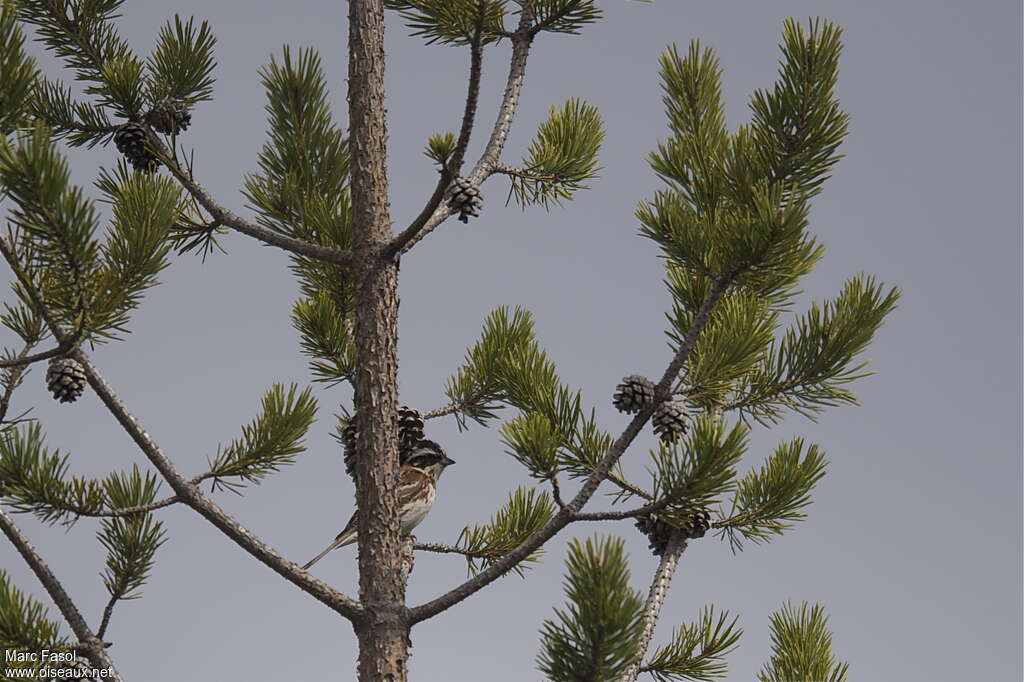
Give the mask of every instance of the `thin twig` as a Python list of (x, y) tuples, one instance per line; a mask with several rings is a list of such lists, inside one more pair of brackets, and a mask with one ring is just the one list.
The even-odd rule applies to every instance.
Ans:
[(111, 596), (104, 608), (101, 623), (96, 635), (98, 639), (102, 640), (105, 634), (112, 616), (113, 610), (116, 603), (123, 595), (118, 593), (116, 593), (111, 595)]
[(663, 498), (641, 507), (629, 510), (615, 511), (592, 512), (588, 513), (584, 512), (578, 512), (573, 514), (572, 521), (594, 521), (621, 520), (640, 517), (656, 513), (671, 504), (670, 498)]
[(316, 260), (333, 263), (351, 270), (355, 265), (355, 255), (350, 251), (315, 244), (288, 236), (263, 227), (244, 219), (218, 203), (206, 189), (192, 178), (191, 173), (182, 167), (155, 133), (147, 131), (147, 142), (154, 153), (192, 197), (220, 224), (252, 237), (269, 245)]
[(22, 368), (31, 364), (56, 357), (66, 354), (69, 349), (57, 345), (57, 347), (31, 355), (20, 356), (14, 360), (6, 361), (0, 360), (0, 369), (7, 369)]
[(678, 565), (680, 558), (687, 547), (687, 540), (682, 531), (677, 529), (672, 531), (658, 567), (653, 578), (643, 612), (643, 624), (634, 661), (619, 678), (619, 682), (635, 682), (640, 671), (641, 663), (648, 649), (670, 584)]
[(559, 180), (559, 176), (555, 174), (540, 174), (531, 172), (524, 169), (517, 168), (501, 164), (497, 164), (492, 168), (492, 173), (505, 175), (526, 180), (546, 182), (554, 182)]
[(559, 508), (562, 509), (566, 507), (561, 495), (561, 488), (560, 483), (556, 475), (552, 475), (549, 479), (552, 489), (552, 497)]
[[(25, 365), (16, 364), (7, 369), (7, 376), (5, 380), (5, 387), (3, 395), (0, 398), (0, 424), (5, 422), (6, 417), (14, 391), (18, 387), (25, 369)], [(29, 352), (34, 345), (34, 342), (27, 342), (16, 357), (16, 360), (20, 360), (28, 356)]]
[(0, 528), (23, 558), (49, 595), (80, 642), (80, 649), (96, 668), (108, 668), (111, 674), (108, 679), (120, 682), (121, 678), (108, 655), (100, 638), (93, 634), (77, 607), (54, 574), (26, 537), (14, 523), (1, 506), (0, 508)]
[(456, 546), (438, 543), (416, 543), (413, 548), (420, 551), (427, 551), (436, 553), (453, 554), (459, 554), (470, 558), (491, 559), (496, 558), (493, 554), (482, 552), (473, 552)]
[(655, 389), (655, 399), (635, 416), (611, 446), (591, 475), (587, 478), (577, 495), (547, 523), (504, 557), (465, 582), (433, 600), (409, 610), (409, 622), (413, 624), (432, 617), (467, 598), (509, 571), (531, 554), (572, 521), (572, 517), (588, 502), (611, 469), (635, 438), (658, 406), (670, 396), (670, 388), (707, 323), (711, 312), (726, 289), (730, 279), (723, 277), (715, 280), (676, 353)]
[(447, 405), (422, 414), (424, 420), (436, 418), (453, 414), (458, 412), (465, 408), (467, 404), (459, 402), (461, 403), (451, 403)]

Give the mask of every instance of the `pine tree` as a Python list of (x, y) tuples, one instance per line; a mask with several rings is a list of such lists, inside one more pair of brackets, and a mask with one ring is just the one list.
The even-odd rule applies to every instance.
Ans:
[[(577, 34), (602, 17), (596, 2), (587, 0), (352, 0), (349, 4), (348, 130), (335, 123), (318, 53), (285, 48), (260, 72), (267, 95), (268, 137), (244, 191), (256, 217), (240, 217), (205, 190), (177, 148), (198, 103), (213, 99), (214, 36), (207, 23), (175, 17), (164, 26), (150, 54), (140, 58), (118, 32), (116, 17), (123, 0), (0, 0), (0, 196), (10, 211), (0, 250), (12, 273), (13, 298), (0, 317), (21, 346), (5, 350), (0, 405), (0, 528), (36, 576), (72, 633), (66, 636), (42, 605), (0, 573), (0, 644), (15, 651), (76, 651), (86, 667), (107, 668), (121, 680), (104, 637), (118, 602), (141, 595), (168, 531), (158, 512), (175, 504), (191, 508), (260, 562), (353, 624), (359, 643), (359, 680), (405, 680), (413, 626), (442, 613), (511, 571), (523, 576), (549, 540), (576, 522), (632, 519), (660, 559), (646, 598), (633, 589), (622, 539), (605, 536), (571, 542), (567, 560), (566, 605), (542, 626), (538, 668), (551, 681), (717, 680), (741, 635), (737, 619), (710, 606), (651, 651), (654, 628), (676, 568), (693, 542), (711, 535), (738, 549), (779, 536), (803, 518), (827, 463), (821, 448), (797, 438), (782, 443), (752, 472), (738, 476), (752, 423), (771, 426), (793, 412), (812, 417), (826, 407), (855, 403), (849, 384), (867, 374), (861, 356), (899, 296), (867, 276), (853, 276), (836, 298), (792, 312), (800, 281), (819, 261), (823, 248), (808, 231), (810, 205), (837, 163), (848, 120), (835, 98), (841, 32), (829, 21), (785, 22), (779, 80), (750, 98), (750, 121), (731, 132), (725, 124), (718, 59), (707, 46), (667, 47), (659, 63), (669, 135), (648, 158), (663, 186), (636, 209), (642, 235), (656, 243), (664, 257), (672, 351), (661, 376), (648, 379), (628, 372), (614, 395), (600, 396), (633, 417), (622, 433), (608, 433), (540, 347), (528, 310), (496, 308), (445, 387), (448, 405), (424, 414), (397, 405), (397, 290), (399, 261), (449, 218), (484, 220), (482, 184), (503, 175), (521, 206), (560, 206), (597, 175), (604, 130), (596, 107), (574, 98), (552, 109), (518, 166), (503, 159), (533, 43), (551, 33)], [(354, 387), (353, 405), (336, 416), (359, 507), (359, 596), (343, 595), (273, 549), (219, 507), (213, 494), (224, 488), (239, 492), (296, 461), (319, 408), (311, 388), (274, 385), (264, 394), (261, 412), (192, 479), (183, 475), (119, 398), (87, 351), (98, 344), (122, 341), (135, 310), (173, 257), (219, 248), (219, 238), (232, 231), (288, 251), (302, 293), (291, 314), (316, 382)], [(499, 424), (502, 441), (529, 478), (485, 524), (465, 528), (454, 544), (416, 543), (399, 532), (397, 473), (408, 444), (423, 437), (423, 420), (452, 417), (463, 427), (495, 425), (504, 407), (513, 415)], [(418, 217), (394, 233), (388, 203), (383, 39), (385, 10), (394, 11), (416, 37), (470, 52), (466, 99), (458, 133), (440, 132), (426, 141), (426, 155), (437, 165), (438, 181)], [(92, 480), (69, 474), (71, 455), (47, 448), (41, 423), (7, 414), (28, 367), (51, 362), (50, 388), (60, 400), (93, 391), (137, 446), (147, 465)], [(102, 579), (110, 599), (92, 627), (8, 511), (70, 526), (81, 518), (98, 519), (97, 538), (109, 553)], [(773, 651), (760, 680), (846, 680), (847, 665), (836, 661), (822, 608), (785, 606), (772, 617)], [(413, 550), (464, 555), (472, 574), (463, 584), (421, 605), (406, 606), (405, 587)], [(506, 87), (483, 154), (468, 164), (465, 151), (476, 124), (483, 52), (503, 40), (512, 45)], [(94, 200), (72, 183), (61, 145), (89, 148), (113, 144), (124, 159), (100, 173), (95, 184), (112, 217), (103, 230)], [(660, 437), (647, 485), (629, 480), (618, 465), (649, 421)], [(24, 49), (26, 32), (33, 32), (82, 85), (81, 93), (40, 71)], [(601, 484), (618, 491), (611, 509), (592, 510), (591, 500)]]

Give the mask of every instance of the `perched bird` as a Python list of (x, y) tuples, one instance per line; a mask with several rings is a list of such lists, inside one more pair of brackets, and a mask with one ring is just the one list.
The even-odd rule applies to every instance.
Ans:
[[(416, 444), (400, 469), (398, 494), (401, 531), (403, 535), (407, 534), (420, 524), (429, 512), (436, 497), (438, 480), (446, 467), (456, 463), (448, 457), (438, 443), (428, 440), (422, 440)], [(350, 519), (344, 528), (327, 548), (302, 567), (308, 569), (327, 554), (333, 550), (356, 542), (358, 529), (358, 509)]]

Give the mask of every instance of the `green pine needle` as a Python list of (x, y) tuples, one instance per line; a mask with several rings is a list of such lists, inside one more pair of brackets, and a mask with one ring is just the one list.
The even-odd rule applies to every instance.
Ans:
[(772, 656), (758, 674), (758, 682), (799, 682), (805, 680), (816, 680), (824, 682), (846, 682), (849, 665), (837, 661), (832, 651), (832, 633), (827, 629), (828, 619), (822, 606), (816, 604), (809, 608), (805, 601), (798, 610), (788, 603), (771, 615), (772, 639)]
[(26, 123), (32, 94), (39, 76), (36, 61), (24, 51), (25, 36), (17, 22), (17, 13), (16, 4), (11, 0), (0, 0), (0, 136), (6, 136)]
[[(48, 618), (47, 610), (44, 606), (17, 588), (11, 581), (6, 571), (0, 568), (0, 647), (10, 651), (29, 653), (39, 652), (43, 649), (62, 650), (68, 646), (68, 640), (60, 635), (59, 626)], [(39, 664), (27, 662), (21, 665), (13, 661), (5, 661), (4, 665), (12, 668), (29, 667), (36, 668)]]
[[(508, 502), (495, 513), (488, 524), (464, 527), (458, 539), (457, 546), (467, 552), (467, 567), (471, 575), (487, 568), (503, 556), (514, 549), (530, 536), (545, 525), (554, 516), (555, 508), (550, 495), (545, 491), (538, 494), (536, 490), (520, 487), (510, 494)], [(539, 561), (543, 550), (538, 550), (511, 569), (523, 577), (528, 563)]]
[(437, 43), (445, 45), (464, 46), (470, 45), (479, 25), (481, 43), (485, 45), (499, 40), (505, 33), (503, 22), (505, 14), (505, 0), (415, 0), (409, 1), (385, 0), (385, 8), (397, 11), (410, 30), (410, 35), (424, 38), (427, 45)]
[(570, 544), (565, 585), (568, 602), (564, 610), (555, 609), (556, 620), (545, 620), (541, 632), (542, 641), (537, 666), (553, 682), (613, 682), (636, 657), (642, 624), (643, 600), (629, 584), (630, 575), (622, 539), (612, 538), (575, 540)]
[(724, 658), (735, 649), (743, 631), (736, 627), (737, 616), (730, 621), (727, 612), (716, 616), (713, 605), (703, 609), (697, 621), (683, 626), (674, 631), (671, 643), (656, 650), (640, 671), (649, 673), (659, 682), (675, 682), (683, 680), (691, 680), (695, 682), (708, 682), (725, 677), (728, 669)]
[(739, 480), (729, 517), (716, 525), (721, 529), (719, 535), (727, 538), (734, 552), (741, 550), (744, 540), (762, 543), (791, 529), (794, 523), (807, 517), (804, 511), (812, 502), (811, 493), (819, 480), (824, 477), (827, 463), (824, 455), (814, 443), (805, 449), (803, 439), (795, 438), (788, 442), (780, 444), (759, 470), (752, 471)]
[(268, 475), (284, 466), (294, 463), (296, 455), (306, 450), (302, 441), (315, 417), (317, 403), (308, 387), (299, 392), (297, 385), (291, 384), (287, 391), (277, 383), (263, 396), (261, 413), (251, 422), (243, 427), (242, 436), (218, 451), (217, 455), (209, 462), (209, 472), (204, 478), (213, 478), (214, 488), (223, 487), (236, 492), (249, 483), (258, 483)]
[(204, 20), (197, 29), (192, 18), (185, 22), (176, 14), (172, 24), (169, 20), (161, 29), (156, 47), (147, 62), (149, 89), (148, 95), (150, 103), (155, 103), (165, 98), (170, 98), (184, 102), (190, 107), (198, 102), (211, 99), (214, 80), (211, 74), (216, 65), (213, 56), (213, 51), (216, 41), (208, 23)]
[(512, 193), (523, 208), (532, 204), (538, 204), (546, 208), (572, 198), (576, 191), (587, 188), (586, 182), (596, 177), (600, 169), (597, 156), (604, 138), (603, 120), (596, 107), (578, 99), (570, 99), (561, 107), (552, 107), (548, 118), (540, 127), (522, 163), (522, 170), (510, 169), (505, 171), (512, 181)]

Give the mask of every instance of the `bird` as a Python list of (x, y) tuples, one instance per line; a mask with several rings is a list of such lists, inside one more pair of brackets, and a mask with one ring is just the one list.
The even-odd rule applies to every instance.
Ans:
[[(423, 439), (418, 442), (407, 456), (403, 458), (404, 463), (400, 466), (398, 496), (401, 534), (406, 535), (422, 522), (429, 512), (436, 498), (437, 492), (437, 483), (444, 470), (456, 462), (447, 456), (442, 447), (434, 441)], [(307, 570), (332, 550), (357, 542), (358, 510), (356, 510), (344, 528), (330, 545), (301, 568)]]

